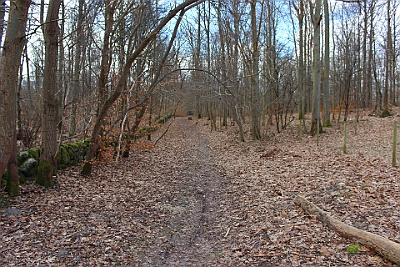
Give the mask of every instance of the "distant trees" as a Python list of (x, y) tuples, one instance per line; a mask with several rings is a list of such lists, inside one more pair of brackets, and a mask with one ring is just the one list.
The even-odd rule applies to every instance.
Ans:
[[(90, 144), (86, 158), (86, 161), (83, 167), (82, 173), (86, 175), (90, 175), (92, 162), (98, 149), (100, 146), (99, 142), (102, 135), (101, 131), (107, 114), (112, 105), (116, 102), (126, 87), (126, 83), (131, 73), (131, 67), (136, 60), (148, 46), (152, 42), (154, 42), (158, 34), (167, 24), (171, 20), (181, 11), (190, 8), (200, 0), (188, 0), (173, 9), (157, 24), (146, 29), (149, 33), (145, 35), (143, 39), (137, 42), (136, 46), (130, 48), (128, 52), (126, 60), (120, 68), (119, 78), (117, 79), (114, 90), (106, 99), (101, 105), (92, 131)], [(148, 95), (145, 99), (148, 99)], [(144, 18), (144, 16), (139, 18)]]
[[(283, 0), (222, 0), (214, 1), (188, 0), (174, 6), (170, 3), (153, 0), (127, 1), (123, 0), (83, 1), (42, 0), (31, 6), (29, 1), (0, 1), (0, 44), (2, 41), (1, 67), (0, 78), (0, 114), (2, 120), (0, 142), (0, 175), (8, 168), (9, 180), (8, 190), (17, 193), (18, 172), (13, 162), (19, 146), (41, 146), (41, 164), (50, 163), (42, 184), (51, 186), (59, 147), (63, 142), (90, 137), (91, 141), (85, 164), (86, 174), (90, 173), (92, 161), (101, 156), (104, 146), (114, 147), (117, 159), (126, 151), (139, 130), (149, 135), (146, 129), (152, 129), (156, 121), (173, 114), (193, 114), (198, 117), (208, 117), (212, 131), (235, 125), (239, 139), (266, 139), (283, 130), (298, 116), (300, 121), (299, 136), (308, 130), (312, 135), (331, 125), (334, 120), (346, 120), (353, 109), (372, 108), (377, 115), (390, 115), (391, 105), (397, 105), (399, 96), (398, 41), (398, 0), (375, 1)], [(189, 8), (185, 20), (180, 18)]]

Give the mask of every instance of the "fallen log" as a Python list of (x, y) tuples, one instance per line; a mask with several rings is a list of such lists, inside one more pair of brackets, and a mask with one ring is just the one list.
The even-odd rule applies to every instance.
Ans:
[(385, 258), (395, 263), (400, 265), (400, 244), (392, 241), (381, 236), (356, 228), (348, 225), (334, 218), (314, 204), (303, 197), (298, 195), (293, 201), (311, 215), (316, 215), (318, 219), (329, 227), (337, 232), (342, 236), (352, 239), (357, 240), (358, 243), (375, 250), (379, 254)]

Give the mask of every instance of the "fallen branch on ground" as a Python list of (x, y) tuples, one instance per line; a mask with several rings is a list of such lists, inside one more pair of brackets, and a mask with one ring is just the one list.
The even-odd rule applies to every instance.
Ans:
[(298, 195), (295, 199), (294, 202), (302, 208), (308, 213), (312, 215), (316, 215), (319, 220), (324, 223), (330, 228), (336, 231), (341, 235), (345, 237), (357, 240), (361, 244), (370, 248), (374, 248), (377, 253), (386, 258), (397, 264), (400, 264), (400, 244), (397, 243), (378, 235), (353, 227), (346, 224), (334, 218), (311, 202), (310, 202), (303, 197)]
[(170, 127), (174, 121), (170, 122), (166, 129), (160, 137), (155, 141), (154, 145), (158, 145), (157, 144), (165, 135), (168, 131)]

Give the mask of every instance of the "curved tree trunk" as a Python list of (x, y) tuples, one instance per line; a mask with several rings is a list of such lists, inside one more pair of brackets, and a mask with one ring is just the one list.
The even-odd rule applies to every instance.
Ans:
[(97, 118), (92, 132), (91, 139), (85, 163), (82, 170), (82, 174), (86, 175), (90, 175), (92, 167), (92, 162), (95, 157), (97, 151), (99, 147), (99, 142), (101, 129), (105, 118), (109, 109), (115, 102), (119, 97), (125, 87), (126, 81), (130, 72), (131, 67), (137, 58), (150, 43), (155, 39), (157, 35), (167, 24), (171, 20), (181, 11), (194, 6), (204, 1), (205, 0), (188, 0), (183, 3), (179, 5), (168, 13), (160, 22), (150, 33), (138, 46), (134, 52), (128, 56), (128, 58), (123, 68), (117, 84), (113, 93), (107, 99), (102, 106), (100, 110)]

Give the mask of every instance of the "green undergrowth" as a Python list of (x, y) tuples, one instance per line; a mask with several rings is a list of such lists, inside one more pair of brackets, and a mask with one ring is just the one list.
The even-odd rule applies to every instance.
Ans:
[[(47, 186), (52, 186), (43, 180), (43, 173), (39, 173), (48, 171), (48, 164), (41, 164), (40, 159), (40, 155), (41, 153), (40, 148), (31, 148), (31, 149), (18, 153), (17, 157), (18, 169), (20, 183), (23, 183), (27, 180), (37, 180), (38, 183)], [(86, 139), (81, 141), (71, 143), (63, 144), (59, 149), (57, 156), (57, 169), (64, 169), (71, 166), (75, 165), (84, 160), (89, 146), (90, 139)], [(3, 175), (1, 184), (4, 189), (7, 185), (7, 189), (8, 192), (14, 191), (13, 188), (19, 186), (14, 184), (9, 183), (9, 176), (7, 170)]]

